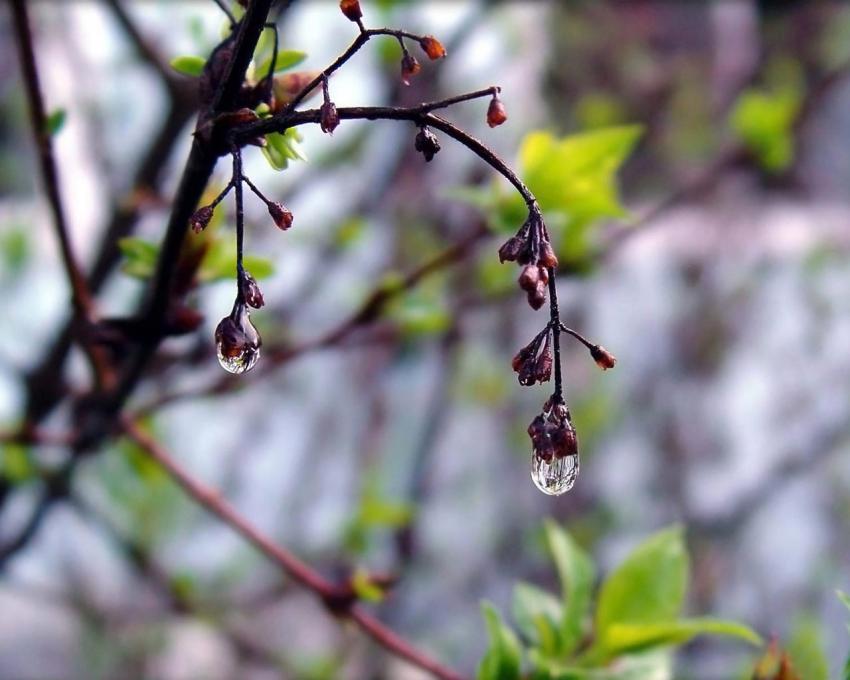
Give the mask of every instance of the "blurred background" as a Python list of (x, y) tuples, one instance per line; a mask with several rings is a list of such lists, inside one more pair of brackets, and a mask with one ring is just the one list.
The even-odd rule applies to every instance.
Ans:
[[(802, 650), (819, 650), (835, 678), (847, 653), (846, 614), (834, 590), (850, 590), (850, 228), (850, 8), (843, 3), (773, 1), (365, 2), (365, 22), (438, 35), (449, 50), (445, 61), (427, 62), (408, 88), (399, 83), (400, 46), (392, 39), (373, 41), (330, 81), (336, 105), (412, 104), (498, 84), (510, 119), (492, 131), (485, 123), (486, 99), (458, 105), (444, 115), (487, 143), (537, 187), (563, 265), (558, 284), (564, 321), (618, 355), (617, 369), (601, 373), (578, 343), (564, 347), (566, 394), (581, 443), (582, 471), (574, 490), (559, 498), (544, 497), (531, 483), (527, 426), (549, 395), (551, 386), (520, 387), (509, 360), (545, 323), (546, 311), (532, 312), (515, 284), (516, 268), (498, 263), (497, 248), (521, 223), (508, 186), (467, 150), (447, 139), (431, 164), (414, 151), (412, 124), (344, 121), (332, 137), (305, 126), (300, 147), (307, 158), (275, 172), (257, 149), (245, 153), (246, 172), (271, 199), (284, 201), (296, 217), (291, 232), (275, 230), (262, 203), (247, 196), (246, 252), (261, 259), (266, 307), (253, 314), (267, 353), (249, 375), (223, 383), (211, 334), (232, 303), (232, 210), (229, 200), (216, 213), (221, 258), (191, 298), (206, 319), (198, 333), (167, 341), (129, 402), (169, 451), (273, 538), (331, 577), (362, 569), (397, 574), (399, 581), (377, 609), (379, 618), (456, 668), (471, 672), (487, 644), (478, 604), (484, 597), (509, 612), (514, 584), (521, 579), (554, 591), (558, 581), (541, 536), (544, 517), (561, 523), (607, 573), (647, 534), (677, 522), (685, 527), (692, 571), (687, 613), (736, 619)], [(3, 560), (0, 575), (0, 678), (421, 678), (327, 614), (317, 599), (284, 579), (240, 538), (198, 508), (135, 448), (118, 440), (87, 457), (75, 470), (69, 498), (49, 504), (32, 535)], [(207, 56), (223, 34), (224, 16), (211, 1), (80, 2), (30, 4), (45, 102), (65, 118), (54, 139), (73, 243), (86, 267), (97, 269), (99, 307), (106, 316), (132, 312), (144, 290), (146, 246), (158, 243), (191, 141), (196, 82), (167, 68), (177, 55)], [(52, 348), (70, 313), (69, 297), (37, 168), (7, 5), (0, 14), (0, 426), (12, 431), (39, 397), (28, 377)], [(40, 506), (47, 471), (69, 456), (62, 446), (4, 443), (2, 451), (0, 545), (18, 536)], [(320, 70), (350, 43), (356, 29), (330, 0), (303, 0), (281, 9), (281, 46), (309, 55), (296, 70)], [(738, 677), (752, 665), (753, 649), (733, 639), (699, 639), (678, 652), (675, 677), (710, 680)], [(343, 326), (375, 289), (397, 291), (380, 314), (323, 346), (313, 341)], [(73, 396), (89, 385), (85, 362), (76, 348), (53, 382)], [(75, 421), (65, 399), (41, 420), (47, 431), (67, 432)], [(420, 268), (453, 247), (449, 265)], [(230, 169), (221, 161), (212, 184), (224, 186)]]

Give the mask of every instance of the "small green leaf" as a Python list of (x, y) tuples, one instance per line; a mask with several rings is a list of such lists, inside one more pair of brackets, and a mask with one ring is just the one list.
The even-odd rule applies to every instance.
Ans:
[(4, 274), (12, 276), (20, 273), (23, 269), (30, 255), (31, 250), (29, 233), (25, 226), (17, 226), (7, 228), (0, 236), (0, 252), (5, 271)]
[(757, 646), (762, 644), (761, 637), (747, 626), (735, 622), (710, 618), (692, 618), (660, 623), (642, 623), (636, 624), (616, 623), (609, 626), (605, 633), (605, 649), (611, 656), (652, 647), (684, 644), (699, 635), (719, 635), (735, 637)]
[(620, 201), (616, 178), (616, 174), (642, 134), (642, 126), (630, 125), (600, 129), (559, 139), (547, 132), (533, 132), (526, 136), (522, 143), (520, 154), (521, 174), (538, 200), (545, 213), (560, 213), (568, 218), (562, 240), (570, 260), (584, 253), (589, 227), (599, 219), (623, 217), (626, 213)]
[(382, 601), (385, 597), (385, 593), (381, 587), (374, 583), (367, 570), (357, 568), (351, 578), (350, 583), (358, 599), (366, 602), (377, 603)]
[(55, 136), (63, 127), (67, 117), (66, 109), (59, 108), (50, 113), (45, 120), (45, 130), (49, 136)]
[(825, 655), (823, 638), (821, 629), (817, 622), (809, 618), (803, 618), (795, 623), (791, 636), (785, 647), (791, 659), (794, 669), (800, 677), (806, 680), (829, 680), (829, 664)]
[(29, 449), (24, 446), (16, 444), (7, 444), (0, 448), (0, 476), (12, 484), (17, 484), (30, 480), (35, 474), (35, 469), (31, 458)]
[(530, 650), (529, 657), (536, 671), (531, 677), (535, 680), (673, 680), (673, 661), (671, 653), (665, 648), (646, 652), (621, 656), (604, 667), (590, 668), (545, 658), (536, 650)]
[(801, 105), (801, 93), (794, 87), (785, 87), (775, 91), (748, 89), (740, 95), (730, 116), (730, 123), (733, 131), (756, 158), (764, 169), (771, 172), (779, 172), (787, 168), (793, 160), (794, 152), (793, 126)]
[(265, 136), (267, 145), (263, 147), (262, 152), (273, 169), (278, 170), (282, 170), (286, 168), (290, 160), (299, 160), (306, 161), (307, 157), (303, 152), (300, 147), (301, 136), (295, 129), (289, 129), (284, 133), (270, 133)]
[(495, 608), (489, 602), (482, 602), (482, 612), (488, 632), (489, 646), (477, 669), (476, 680), (518, 680), (521, 676), (521, 646), (514, 633), (502, 620)]
[(124, 261), (120, 268), (126, 274), (133, 277), (142, 279), (149, 278), (155, 270), (159, 250), (156, 244), (137, 237), (126, 237), (118, 241), (119, 249), (124, 257)]
[(188, 76), (197, 77), (202, 74), (206, 61), (204, 58), (190, 55), (184, 55), (173, 58), (169, 65), (177, 72)]
[(549, 593), (531, 584), (519, 582), (514, 589), (512, 612), (517, 625), (524, 637), (548, 656), (555, 656), (559, 650), (559, 630), (563, 616), (563, 609), (559, 600)]
[(686, 552), (681, 528), (676, 526), (656, 533), (637, 547), (626, 559), (606, 580), (601, 587), (596, 615), (596, 630), (598, 637), (598, 645), (604, 649), (608, 648), (611, 627), (616, 624), (651, 624), (672, 622), (677, 619), (684, 601), (688, 582), (689, 560)]
[[(296, 50), (289, 50), (285, 49), (278, 52), (277, 59), (275, 65), (275, 74), (294, 67), (302, 63), (307, 57), (307, 53)], [(255, 73), (259, 75), (259, 77), (263, 77), (267, 74), (271, 64), (271, 54), (255, 69)]]
[(590, 557), (580, 549), (568, 533), (551, 520), (547, 520), (544, 527), (547, 544), (556, 566), (561, 586), (564, 611), (561, 626), (561, 649), (566, 655), (574, 650), (583, 636), (585, 620), (589, 611), (595, 577), (595, 567)]

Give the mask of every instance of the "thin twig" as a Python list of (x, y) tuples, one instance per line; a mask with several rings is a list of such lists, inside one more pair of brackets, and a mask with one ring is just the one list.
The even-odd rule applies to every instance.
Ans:
[[(214, 490), (200, 483), (172, 457), (160, 444), (144, 431), (132, 419), (121, 417), (122, 430), (168, 473), (177, 484), (198, 503), (242, 536), (293, 579), (316, 594), (329, 606), (338, 598), (339, 588), (289, 552), (277, 545), (251, 524)], [(351, 602), (345, 606), (333, 608), (335, 613), (354, 622), (378, 644), (399, 657), (443, 680), (462, 680), (462, 676), (433, 660), (359, 607)]]

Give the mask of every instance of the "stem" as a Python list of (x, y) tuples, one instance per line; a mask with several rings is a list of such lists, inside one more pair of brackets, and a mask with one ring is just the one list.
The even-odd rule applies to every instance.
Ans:
[(560, 323), (560, 330), (570, 335), (580, 342), (589, 350), (593, 350), (593, 349), (598, 346), (588, 340), (576, 331), (567, 327), (562, 323)]
[[(242, 516), (216, 491), (198, 481), (185, 469), (158, 443), (129, 418), (122, 416), (121, 421), (123, 432), (137, 444), (169, 474), (184, 491), (202, 506), (246, 539), (256, 548), (297, 582), (315, 593), (327, 603), (339, 595), (339, 589), (308, 565), (264, 535)], [(351, 620), (382, 647), (442, 680), (463, 680), (460, 675), (424, 654), (379, 621), (352, 603), (337, 612)]]
[(554, 377), (555, 385), (554, 398), (554, 402), (559, 403), (564, 403), (560, 349), (560, 334), (562, 327), (560, 321), (557, 293), (557, 288), (555, 282), (555, 268), (549, 268), (549, 282), (548, 282), (550, 302), (550, 323), (552, 327), (553, 349)]
[(254, 194), (268, 206), (273, 202), (265, 196), (259, 188), (255, 186), (247, 176), (243, 174), (242, 178), (249, 187)]
[(237, 300), (244, 303), (244, 294), (242, 285), (242, 279), (244, 274), (243, 263), (244, 230), (243, 182), (241, 149), (234, 145), (232, 149), (233, 167), (233, 176), (231, 182), (233, 183), (235, 191), (236, 225), (236, 266), (237, 288)]
[(73, 304), (78, 315), (90, 322), (93, 318), (93, 305), (91, 295), (74, 253), (59, 189), (59, 177), (53, 151), (51, 135), (47, 129), (47, 119), (33, 47), (33, 40), (25, 0), (13, 0), (11, 4), (19, 55), (31, 121), (46, 193), (53, 218), (54, 229), (60, 245), (62, 261), (72, 293)]

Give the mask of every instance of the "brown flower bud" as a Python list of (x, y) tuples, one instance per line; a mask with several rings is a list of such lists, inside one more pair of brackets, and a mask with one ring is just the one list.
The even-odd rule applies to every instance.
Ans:
[(253, 308), (258, 309), (264, 306), (264, 298), (256, 280), (246, 270), (240, 280), (240, 285), (244, 299), (247, 305)]
[(538, 264), (543, 267), (550, 268), (554, 268), (558, 266), (558, 261), (550, 242), (547, 240), (541, 243), (540, 254), (538, 260)]
[(332, 134), (334, 130), (339, 126), (340, 119), (334, 103), (326, 100), (320, 109), (320, 126), (322, 131), (326, 133)]
[(526, 363), (534, 357), (537, 344), (536, 337), (530, 344), (519, 350), (512, 360), (512, 369), (518, 373)]
[(552, 354), (547, 341), (547, 344), (536, 360), (535, 365), (535, 380), (540, 383), (547, 382), (551, 379), (553, 364), (553, 359)]
[(344, 15), (352, 22), (358, 22), (363, 16), (359, 1), (360, 0), (341, 0), (339, 6)]
[(540, 270), (537, 266), (529, 264), (524, 267), (518, 279), (519, 287), (527, 292), (531, 292), (535, 291), (540, 280)]
[(189, 220), (190, 226), (195, 233), (199, 233), (205, 229), (209, 224), (213, 215), (214, 209), (213, 207), (208, 205), (200, 208), (193, 213)]
[(447, 53), (443, 45), (433, 36), (424, 36), (419, 42), (419, 43), (423, 50), (431, 60), (436, 60), (445, 57)]
[[(273, 113), (279, 112), (286, 105), (293, 100), (295, 96), (302, 92), (319, 75), (320, 71), (300, 71), (298, 72), (286, 73), (275, 76), (272, 86), (273, 98), (271, 106)], [(316, 95), (319, 91), (318, 87), (314, 86), (305, 97), (304, 102)]]
[(596, 345), (590, 348), (591, 355), (598, 366), (603, 370), (607, 370), (612, 368), (616, 365), (617, 361), (616, 357), (606, 349), (600, 345)]
[(539, 282), (538, 281), (537, 287), (532, 291), (527, 291), (527, 299), (530, 306), (535, 310), (540, 309), (546, 301), (546, 286)]
[(561, 458), (578, 454), (578, 444), (576, 432), (571, 422), (565, 421), (561, 425), (549, 424), (547, 428), (556, 458)]
[(410, 78), (411, 78), (419, 73), (421, 69), (419, 62), (410, 53), (405, 50), (401, 62), (401, 74), (402, 82), (406, 85), (410, 85)]
[(488, 126), (492, 128), (502, 125), (508, 118), (505, 107), (499, 97), (496, 95), (491, 99), (486, 116)]
[(517, 236), (512, 237), (501, 246), (498, 252), (500, 261), (502, 264), (506, 261), (516, 261), (525, 244), (523, 240)]
[(415, 141), (415, 150), (422, 153), (425, 158), (426, 162), (430, 162), (436, 153), (440, 152), (440, 145), (437, 138), (427, 127), (423, 127), (416, 136)]
[(293, 214), (282, 204), (278, 202), (270, 202), (268, 205), (268, 210), (277, 227), (284, 231), (289, 229), (292, 225), (293, 221)]

